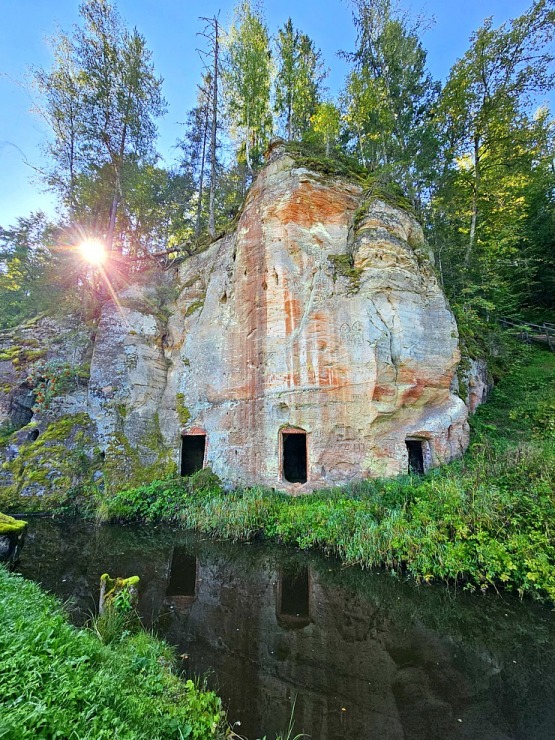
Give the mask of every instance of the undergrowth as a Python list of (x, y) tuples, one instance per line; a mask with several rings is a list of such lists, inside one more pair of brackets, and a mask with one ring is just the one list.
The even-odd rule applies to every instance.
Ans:
[(404, 571), (420, 581), (443, 580), (463, 582), (471, 589), (504, 588), (555, 601), (555, 354), (531, 349), (494, 390), (492, 399), (479, 409), (472, 421), (472, 443), (464, 459), (430, 472), (426, 477), (406, 476), (392, 480), (367, 480), (344, 487), (296, 498), (260, 488), (224, 492), (211, 472), (205, 469), (190, 479), (173, 478), (119, 493), (100, 502), (97, 513), (101, 521), (169, 521), (225, 539), (246, 540), (264, 536), (305, 549), (316, 547), (364, 567), (384, 567), (400, 573)]
[(24, 740), (28, 738), (130, 739), (149, 738), (188, 738), (200, 740), (224, 736), (221, 703), (215, 694), (195, 685), (191, 680), (183, 681), (173, 672), (174, 656), (169, 646), (142, 630), (125, 630), (107, 644), (90, 629), (77, 629), (70, 625), (58, 601), (42, 592), (38, 586), (0, 568), (0, 737), (10, 740)]

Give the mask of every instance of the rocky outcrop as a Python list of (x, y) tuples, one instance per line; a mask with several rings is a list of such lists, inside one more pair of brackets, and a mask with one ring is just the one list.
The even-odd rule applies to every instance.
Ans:
[[(181, 393), (191, 418), (181, 431), (207, 434), (206, 460), (221, 477), (233, 484), (263, 484), (292, 491), (304, 491), (368, 476), (396, 475), (409, 469), (407, 439), (421, 445), (422, 465), (431, 467), (460, 455), (468, 443), (467, 410), (461, 399), (449, 391), (459, 358), (456, 324), (434, 274), (421, 229), (412, 216), (378, 197), (367, 197), (359, 185), (306, 170), (285, 154), (268, 165), (252, 187), (235, 233), (212, 246), (208, 252), (184, 264), (181, 279), (207, 294), (191, 315), (191, 288), (184, 289), (169, 325), (174, 350), (169, 354), (172, 381), (162, 405), (169, 409), (174, 392)], [(306, 484), (298, 469), (287, 475), (286, 446), (295, 433), (300, 441), (296, 446), (297, 468), (306, 464)], [(169, 443), (178, 420), (169, 413), (161, 429)], [(306, 463), (301, 459), (306, 443)]]
[(493, 388), (493, 381), (488, 369), (487, 362), (483, 359), (477, 359), (471, 358), (468, 363), (468, 367), (463, 374), (463, 385), (466, 391), (465, 396), (465, 401), (470, 414), (474, 414), (479, 405), (486, 401)]
[[(467, 407), (451, 389), (459, 358), (456, 324), (437, 280), (421, 228), (408, 211), (386, 197), (365, 191), (358, 183), (309, 169), (282, 151), (276, 150), (250, 190), (236, 229), (172, 271), (155, 274), (132, 285), (104, 308), (92, 342), (82, 343), (78, 362), (83, 364), (88, 350), (91, 374), (86, 384), (60, 393), (47, 416), (35, 413), (33, 423), (84, 410), (89, 416), (104, 467), (130, 481), (137, 466), (147, 466), (153, 475), (181, 467), (182, 473), (207, 464), (230, 486), (261, 484), (293, 492), (303, 492), (371, 476), (391, 476), (412, 470), (424, 470), (459, 456), (468, 445)], [(34, 389), (27, 384), (20, 387), (33, 398)]]

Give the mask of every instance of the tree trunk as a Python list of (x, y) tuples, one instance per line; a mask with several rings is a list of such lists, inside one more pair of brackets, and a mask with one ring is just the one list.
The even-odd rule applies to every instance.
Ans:
[(478, 135), (474, 135), (474, 180), (472, 188), (472, 209), (470, 229), (469, 240), (465, 256), (464, 264), (466, 268), (469, 266), (475, 243), (478, 211), (478, 198), (480, 183), (480, 140)]
[(215, 196), (216, 162), (217, 130), (218, 78), (219, 54), (219, 28), (218, 19), (214, 16), (214, 58), (213, 81), (212, 110), (211, 147), (211, 167), (210, 186), (209, 209), (209, 221), (208, 228), (211, 239), (215, 239), (216, 235), (215, 220)]
[(199, 188), (195, 229), (195, 235), (198, 237), (200, 233), (200, 224), (202, 208), (202, 200), (204, 185), (204, 176), (206, 152), (206, 143), (208, 131), (208, 107), (206, 107), (205, 120), (204, 120), (202, 149), (201, 158), (201, 167), (199, 179)]

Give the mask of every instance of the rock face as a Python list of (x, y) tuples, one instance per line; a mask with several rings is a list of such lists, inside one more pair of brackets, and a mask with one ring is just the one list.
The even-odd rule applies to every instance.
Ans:
[[(108, 465), (131, 459), (145, 466), (176, 464), (185, 475), (207, 464), (230, 486), (262, 484), (297, 494), (370, 476), (392, 476), (412, 470), (424, 470), (461, 455), (468, 443), (467, 406), (451, 390), (459, 358), (457, 326), (436, 278), (420, 225), (402, 207), (365, 192), (357, 183), (306, 169), (284, 152), (276, 152), (251, 189), (234, 233), (217, 240), (208, 250), (190, 258), (176, 270), (152, 276), (151, 282), (133, 285), (105, 307), (88, 353), (92, 352), (88, 387), (57, 399), (53, 407), (68, 414), (86, 411), (95, 426), (96, 442)], [(40, 413), (32, 420), (42, 430)]]
[[(449, 391), (459, 358), (456, 324), (433, 272), (420, 226), (405, 212), (377, 198), (365, 198), (361, 188), (349, 182), (328, 179), (299, 167), (285, 154), (268, 165), (251, 189), (235, 234), (217, 243), (194, 264), (185, 263), (182, 278), (205, 283), (205, 301), (191, 316), (185, 316), (191, 297), (185, 289), (178, 301), (178, 311), (169, 325), (176, 345), (183, 343), (172, 357), (174, 383), (191, 415), (182, 432), (206, 433), (206, 459), (216, 473), (232, 484), (262, 484), (292, 491), (305, 491), (369, 476), (390, 476), (409, 470), (408, 439), (425, 468), (461, 455), (468, 442), (466, 405)], [(162, 431), (170, 442), (169, 428), (162, 424)]]

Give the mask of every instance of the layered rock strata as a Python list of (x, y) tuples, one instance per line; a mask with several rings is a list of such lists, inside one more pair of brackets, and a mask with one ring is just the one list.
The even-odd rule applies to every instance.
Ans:
[[(449, 390), (459, 359), (456, 324), (433, 271), (421, 228), (412, 216), (377, 197), (367, 197), (359, 185), (306, 170), (285, 154), (268, 164), (250, 191), (235, 234), (213, 245), (209, 251), (183, 266), (181, 280), (192, 285), (181, 294), (169, 326), (174, 342), (170, 383), (161, 406), (169, 410), (174, 393), (181, 394), (191, 417), (181, 432), (206, 433), (206, 462), (230, 484), (262, 484), (292, 491), (305, 491), (371, 476), (392, 476), (409, 470), (408, 440), (420, 444), (423, 467), (433, 466), (462, 454), (468, 442), (467, 406)], [(286, 442), (296, 433), (301, 446), (306, 444), (306, 483), (298, 469), (287, 475)], [(190, 289), (205, 292), (204, 302), (189, 317)], [(169, 444), (177, 421), (169, 414), (161, 428)], [(304, 463), (297, 448), (297, 468)]]
[[(151, 467), (172, 462), (185, 473), (207, 464), (230, 486), (259, 484), (298, 493), (373, 476), (393, 476), (410, 470), (425, 470), (461, 455), (468, 443), (467, 406), (452, 390), (459, 358), (457, 326), (435, 275), (420, 225), (403, 207), (366, 192), (355, 182), (309, 170), (283, 151), (275, 153), (250, 190), (235, 232), (216, 241), (204, 252), (187, 259), (177, 270), (158, 275), (149, 282), (130, 286), (115, 302), (106, 304), (89, 348), (78, 349), (81, 355), (93, 353), (86, 390), (81, 384), (51, 407), (70, 414), (85, 410), (95, 428), (95, 443), (106, 464), (127, 458)], [(57, 413), (35, 414), (32, 422), (39, 429)], [(23, 383), (17, 402), (32, 404), (31, 392)]]

